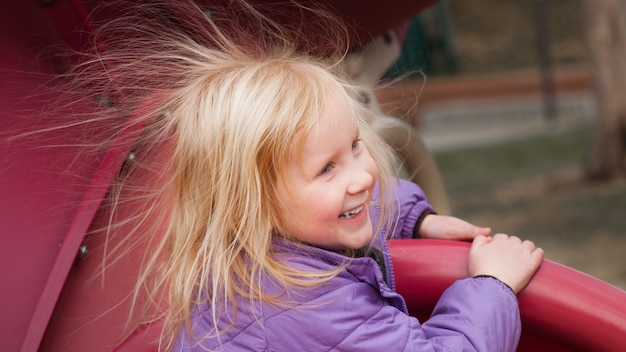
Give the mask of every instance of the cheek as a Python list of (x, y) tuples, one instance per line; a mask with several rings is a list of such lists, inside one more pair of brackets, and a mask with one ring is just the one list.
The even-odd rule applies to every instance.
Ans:
[(294, 201), (292, 195), (284, 184), (278, 183), (275, 189), (275, 195), (272, 206), (275, 212), (276, 220), (279, 223), (273, 225), (282, 228), (292, 226), (288, 223), (294, 216), (293, 212), (294, 210), (293, 206), (295, 202)]
[(378, 169), (374, 159), (371, 156), (368, 151), (366, 158), (367, 160), (366, 166), (367, 170), (374, 179), (374, 180), (378, 180)]
[(299, 214), (294, 214), (295, 218), (309, 230), (313, 230), (316, 232), (329, 230), (333, 228), (339, 220), (339, 216), (343, 209), (344, 203), (343, 190), (328, 188), (326, 189), (320, 189), (316, 192), (310, 194), (306, 202), (294, 206), (293, 210), (297, 210)]

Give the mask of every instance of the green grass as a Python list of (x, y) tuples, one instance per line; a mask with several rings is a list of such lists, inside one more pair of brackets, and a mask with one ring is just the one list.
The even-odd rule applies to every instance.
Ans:
[[(590, 234), (602, 233), (611, 237), (626, 237), (626, 231), (626, 182), (600, 183), (583, 180), (581, 172), (592, 138), (588, 128), (582, 128), (483, 147), (470, 148), (436, 154), (435, 158), (439, 166), (455, 215), (470, 220), (496, 224), (505, 232), (525, 234), (535, 238), (556, 236), (566, 238), (570, 241), (585, 240)], [(553, 175), (574, 172), (579, 174), (561, 179)]]
[(462, 195), (468, 192), (482, 191), (487, 188), (522, 177), (537, 175), (565, 166), (575, 164), (580, 164), (586, 156), (591, 140), (591, 134), (586, 127), (565, 132), (542, 135), (528, 139), (508, 142), (482, 147), (477, 147), (439, 153), (434, 155), (447, 188), (451, 196)]

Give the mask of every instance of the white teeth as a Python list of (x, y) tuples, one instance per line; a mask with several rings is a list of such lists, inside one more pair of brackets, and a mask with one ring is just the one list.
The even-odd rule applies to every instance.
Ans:
[(353, 217), (359, 213), (363, 210), (363, 205), (360, 206), (354, 209), (344, 213), (339, 216), (341, 218), (343, 218), (348, 219)]

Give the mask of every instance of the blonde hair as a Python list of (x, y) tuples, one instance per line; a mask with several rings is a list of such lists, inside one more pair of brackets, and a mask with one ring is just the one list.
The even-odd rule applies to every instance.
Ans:
[[(368, 123), (372, 113), (359, 102), (360, 90), (343, 78), (338, 63), (347, 50), (346, 34), (339, 22), (322, 10), (304, 9), (307, 18), (314, 15), (325, 34), (336, 34), (337, 48), (305, 41), (303, 32), (279, 26), (260, 11), (243, 2), (231, 2), (229, 6), (239, 6), (246, 23), (225, 16), (233, 10), (212, 12), (212, 19), (191, 2), (177, 1), (175, 6), (141, 6), (132, 11), (140, 15), (109, 21), (95, 37), (104, 48), (82, 64), (72, 75), (85, 78), (73, 82), (112, 98), (114, 107), (122, 112), (137, 110), (134, 123), (145, 124), (144, 131), (134, 148), (155, 156), (156, 164), (137, 163), (117, 181), (111, 199), (114, 208), (128, 197), (137, 197), (138, 191), (129, 192), (129, 184), (145, 189), (140, 193), (144, 204), (131, 219), (142, 223), (154, 218), (161, 220), (147, 236), (153, 237), (154, 249), (146, 258), (136, 293), (148, 289), (149, 301), (159, 305), (165, 299), (163, 345), (171, 348), (183, 324), (191, 332), (191, 315), (195, 305), (209, 302), (215, 323), (227, 305), (236, 305), (235, 296), (281, 304), (280, 300), (266, 294), (260, 285), (261, 277), (270, 276), (285, 288), (318, 285), (333, 277), (342, 268), (329, 272), (302, 272), (289, 267), (272, 257), (272, 237), (281, 235), (279, 213), (280, 204), (275, 187), (280, 180), (294, 140), (311, 130), (337, 94), (342, 94), (351, 107), (352, 117), (359, 126), (362, 140), (378, 166), (383, 196), (391, 189), (390, 179), (394, 173), (388, 148)], [(153, 178), (140, 182), (128, 180), (145, 174), (140, 168), (159, 170)], [(105, 231), (117, 225), (112, 220)], [(140, 236), (132, 230), (128, 238)]]

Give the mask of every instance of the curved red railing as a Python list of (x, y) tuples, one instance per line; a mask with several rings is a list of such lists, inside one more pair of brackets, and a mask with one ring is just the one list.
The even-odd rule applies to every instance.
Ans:
[[(603, 281), (570, 268), (545, 259), (542, 265), (526, 288), (518, 296), (522, 321), (522, 335), (518, 351), (620, 351), (626, 348), (626, 292)], [(444, 290), (454, 281), (467, 276), (467, 257), (470, 244), (463, 242), (424, 240), (391, 240), (389, 244), (396, 280), (397, 291), (404, 296), (411, 313), (421, 319), (427, 318)]]

